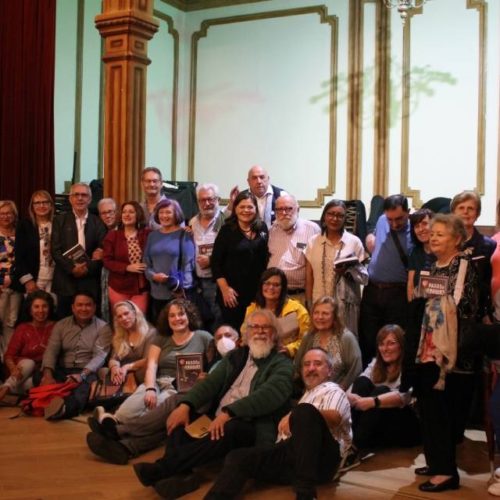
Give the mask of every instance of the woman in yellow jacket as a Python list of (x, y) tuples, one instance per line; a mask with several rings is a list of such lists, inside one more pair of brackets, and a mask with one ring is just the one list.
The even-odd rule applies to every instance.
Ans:
[[(280, 342), (283, 352), (287, 353), (292, 359), (295, 355), (303, 337), (310, 330), (310, 317), (305, 307), (299, 302), (293, 299), (288, 298), (287, 293), (287, 279), (285, 274), (280, 268), (272, 267), (263, 272), (261, 276), (255, 301), (250, 304), (246, 310), (245, 319), (257, 309), (267, 309), (272, 311), (278, 319)], [(241, 328), (242, 334), (244, 330), (245, 321)]]

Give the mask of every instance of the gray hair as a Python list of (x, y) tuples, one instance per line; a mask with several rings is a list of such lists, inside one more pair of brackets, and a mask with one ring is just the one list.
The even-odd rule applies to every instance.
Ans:
[(248, 328), (252, 321), (256, 316), (264, 316), (272, 327), (274, 332), (274, 342), (276, 345), (281, 332), (281, 328), (278, 322), (276, 317), (273, 312), (267, 309), (257, 309), (247, 316), (245, 320), (243, 331), (243, 343), (246, 344), (247, 342)]
[(97, 203), (97, 207), (99, 211), (101, 207), (101, 206), (105, 204), (109, 203), (113, 205), (115, 210), (116, 210), (117, 206), (116, 202), (113, 198), (107, 197), (109, 198), (103, 198)]
[(203, 183), (205, 184), (201, 184), (196, 187), (196, 196), (198, 197), (200, 191), (205, 190), (211, 190), (213, 191), (215, 196), (219, 197), (219, 189), (217, 185), (213, 183)]

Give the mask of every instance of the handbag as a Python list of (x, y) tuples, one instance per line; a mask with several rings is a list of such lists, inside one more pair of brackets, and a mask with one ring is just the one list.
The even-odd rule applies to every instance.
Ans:
[(87, 406), (91, 408), (102, 406), (107, 410), (119, 405), (138, 388), (134, 372), (128, 372), (124, 383), (120, 385), (113, 384), (108, 374), (105, 379), (101, 379), (96, 380), (91, 383), (89, 398)]

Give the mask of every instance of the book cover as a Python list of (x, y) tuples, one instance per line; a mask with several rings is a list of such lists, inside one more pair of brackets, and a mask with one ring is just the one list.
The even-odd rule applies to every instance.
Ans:
[(421, 272), (419, 280), (419, 296), (429, 298), (439, 297), (444, 295), (447, 293), (448, 281), (448, 277), (444, 276), (432, 276), (423, 272)]
[(334, 268), (337, 269), (346, 269), (355, 265), (359, 264), (359, 260), (358, 257), (354, 256), (349, 256), (347, 257), (341, 258), (334, 261)]
[(203, 357), (202, 353), (191, 353), (183, 354), (181, 353), (176, 355), (176, 377), (177, 389), (179, 393), (184, 393), (190, 390), (193, 385), (195, 384), (198, 379), (199, 374), (203, 371)]
[(84, 248), (79, 244), (77, 244), (72, 247), (63, 253), (63, 256), (72, 260), (74, 264), (85, 263), (89, 261), (89, 259)]
[(200, 439), (207, 435), (209, 431), (209, 427), (212, 421), (209, 417), (205, 415), (201, 415), (201, 416), (185, 427), (185, 431), (192, 437), (196, 439)]
[(200, 255), (205, 255), (210, 257), (212, 255), (213, 249), (214, 244), (200, 244), (198, 247), (199, 256)]

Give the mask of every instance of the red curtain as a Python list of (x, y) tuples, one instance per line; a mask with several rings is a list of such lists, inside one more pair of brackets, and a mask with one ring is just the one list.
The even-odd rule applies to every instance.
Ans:
[(54, 130), (53, 107), (54, 84), (56, 0), (0, 0), (0, 199), (10, 199), (15, 201), (21, 213), (25, 213), (32, 192), (38, 189), (45, 189), (53, 194), (54, 190)]

